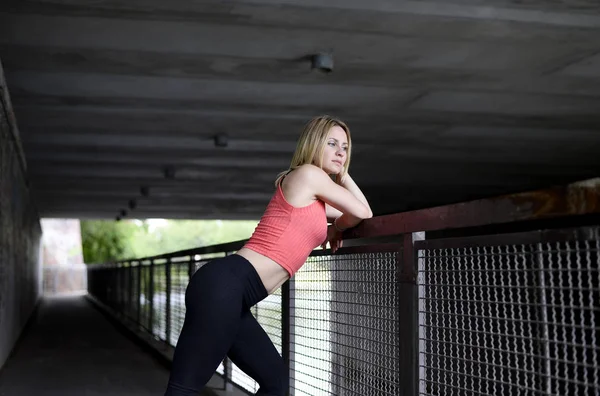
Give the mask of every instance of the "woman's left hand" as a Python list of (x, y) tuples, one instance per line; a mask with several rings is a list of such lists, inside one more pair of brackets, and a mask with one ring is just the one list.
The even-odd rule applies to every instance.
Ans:
[(334, 253), (343, 246), (342, 233), (336, 229), (334, 225), (332, 224), (328, 226), (327, 234), (327, 238), (321, 246), (324, 249), (326, 249), (328, 241), (333, 254)]

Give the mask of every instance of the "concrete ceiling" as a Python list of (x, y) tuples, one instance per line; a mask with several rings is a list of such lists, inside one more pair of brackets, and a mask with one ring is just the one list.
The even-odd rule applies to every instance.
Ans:
[[(287, 167), (302, 125), (315, 114), (332, 113), (348, 121), (355, 142), (351, 172), (371, 202), (376, 215), (548, 186), (600, 175), (600, 4), (595, 0), (459, 0), (441, 1), (368, 0), (238, 0), (234, 1), (134, 0), (3, 0), (0, 6), (0, 53), (26, 155), (32, 189), (42, 217), (115, 217), (125, 208), (128, 217), (213, 218), (259, 218), (272, 193), (274, 176)], [(332, 52), (336, 68), (329, 74), (310, 69), (310, 54)], [(228, 148), (215, 147), (213, 136), (225, 133), (229, 138)], [(172, 169), (175, 177), (165, 178), (165, 167)], [(137, 200), (134, 211), (127, 208), (130, 199)], [(141, 196), (141, 186), (148, 187), (149, 196)]]

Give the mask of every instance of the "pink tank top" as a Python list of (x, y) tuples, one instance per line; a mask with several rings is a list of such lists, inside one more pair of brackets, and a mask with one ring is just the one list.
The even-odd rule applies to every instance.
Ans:
[(270, 201), (260, 221), (252, 235), (244, 246), (273, 260), (286, 269), (291, 276), (300, 269), (313, 249), (322, 244), (327, 236), (327, 221), (325, 203), (318, 200), (307, 206), (298, 208), (293, 206), (286, 201), (280, 184)]

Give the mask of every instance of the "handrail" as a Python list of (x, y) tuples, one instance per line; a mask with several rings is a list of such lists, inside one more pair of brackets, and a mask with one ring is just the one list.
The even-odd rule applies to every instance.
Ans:
[[(344, 233), (344, 240), (383, 237), (423, 231), (436, 231), (502, 224), (600, 214), (600, 178), (594, 178), (558, 187), (505, 195), (461, 203), (380, 216), (368, 219)], [(239, 250), (248, 239), (232, 242), (167, 253), (149, 257), (125, 259), (113, 263), (119, 263), (135, 261), (163, 259), (200, 254), (207, 254)], [(103, 264), (89, 264), (94, 266)]]
[(143, 261), (150, 260), (167, 259), (171, 258), (204, 254), (219, 253), (227, 251), (235, 251), (240, 249), (247, 240), (240, 240), (231, 242), (195, 248), (172, 252), (162, 254), (158, 255), (134, 259), (120, 260), (117, 262)]
[(591, 215), (600, 214), (600, 178), (594, 178), (558, 187), (504, 195), (496, 197), (412, 211), (380, 216), (365, 221), (344, 234), (345, 239), (368, 237), (375, 237), (425, 231), (436, 231), (538, 220), (543, 220), (583, 215)]

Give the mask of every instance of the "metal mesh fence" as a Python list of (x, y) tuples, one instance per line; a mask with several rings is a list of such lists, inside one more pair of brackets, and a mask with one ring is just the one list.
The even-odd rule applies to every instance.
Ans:
[[(377, 245), (355, 248), (331, 256), (317, 251), (289, 283), (289, 299), (279, 290), (252, 308), (252, 312), (282, 355), (289, 357), (291, 383), (290, 394), (295, 396), (346, 395), (361, 396), (418, 394), (424, 396), (475, 395), (600, 395), (598, 358), (599, 250), (598, 229), (581, 229), (565, 238), (544, 238), (531, 233), (417, 241), (415, 245), (417, 280), (409, 276), (413, 255), (404, 255), (399, 245)], [(92, 271), (91, 287), (110, 304), (126, 311), (155, 336), (175, 346), (185, 317), (185, 291), (191, 274), (211, 259), (226, 254), (222, 252), (209, 255), (171, 258), (170, 264), (146, 261)], [(216, 371), (249, 393), (257, 392), (257, 383), (226, 359)], [(120, 287), (130, 288), (126, 293), (114, 293)], [(416, 383), (416, 392), (406, 391)], [(418, 367), (418, 376), (414, 376), (414, 367)]]
[(140, 280), (140, 274), (139, 267), (134, 262), (130, 262), (127, 272), (129, 273), (130, 280), (129, 284), (131, 288), (129, 292), (129, 311), (128, 309), (129, 315), (128, 316), (130, 320), (139, 321), (140, 309), (140, 289), (141, 285)]
[(171, 327), (170, 338), (168, 341), (170, 345), (176, 345), (180, 333), (183, 326), (185, 315), (185, 293), (189, 279), (190, 266), (189, 261), (177, 262), (177, 261), (171, 264), (171, 294), (170, 301)]
[(291, 341), (292, 391), (294, 395), (316, 396), (321, 395), (398, 395), (398, 324), (396, 266), (398, 253), (384, 252), (311, 257), (300, 271), (296, 274), (293, 282), (291, 318)]
[(159, 264), (155, 263), (153, 269), (153, 277), (152, 281), (153, 285), (152, 304), (152, 316), (153, 320), (152, 324), (153, 334), (158, 338), (164, 341), (167, 341), (167, 273), (166, 275), (167, 266), (164, 262)]
[(420, 395), (600, 395), (598, 355), (599, 323), (599, 247), (598, 230), (594, 230), (586, 240), (514, 244), (492, 244), (473, 242), (466, 238), (449, 241), (443, 247), (418, 250), (419, 286)]
[(141, 284), (140, 295), (140, 325), (147, 330), (153, 334), (152, 331), (151, 304), (152, 299), (151, 296), (152, 291), (150, 282), (152, 278), (151, 275), (151, 269), (150, 265), (142, 263), (140, 266), (140, 280)]

